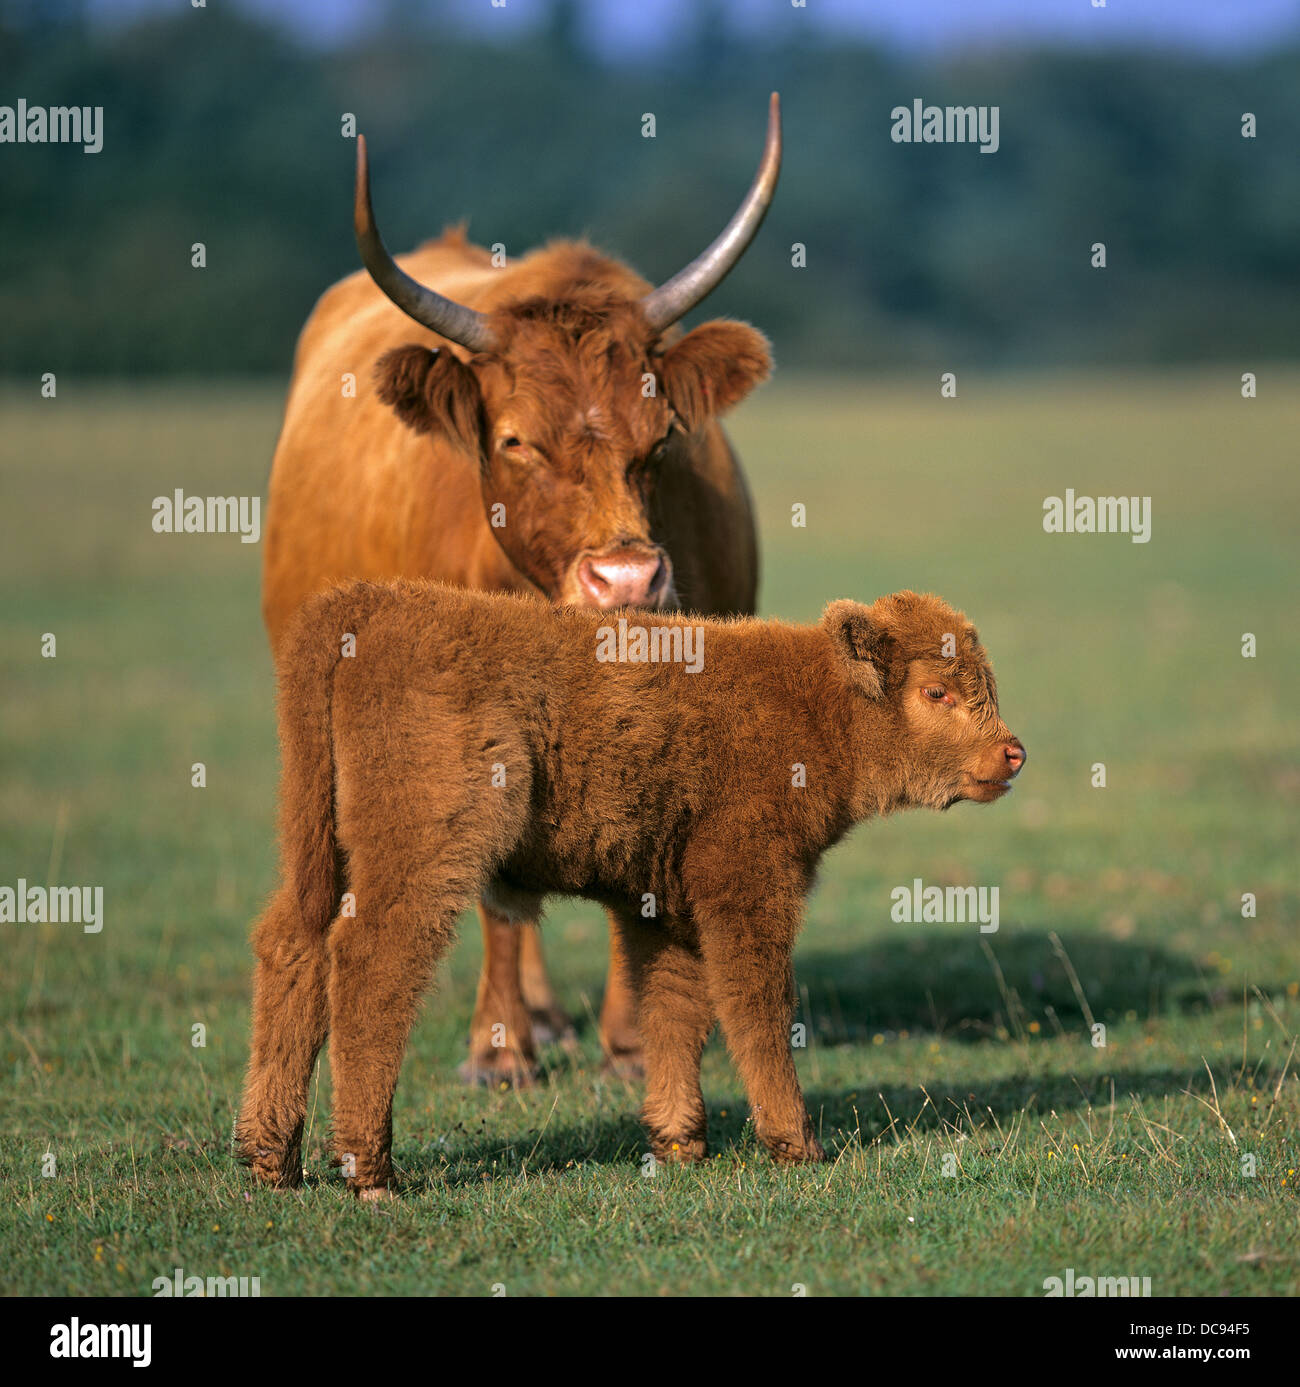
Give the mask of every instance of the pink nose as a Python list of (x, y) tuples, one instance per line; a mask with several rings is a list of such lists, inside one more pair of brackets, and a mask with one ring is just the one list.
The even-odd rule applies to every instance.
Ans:
[(1023, 746), (1017, 738), (1004, 746), (1004, 753), (1011, 775), (1018, 774), (1026, 759), (1027, 754)]
[(585, 600), (593, 607), (608, 608), (624, 605), (652, 606), (658, 603), (667, 588), (670, 570), (666, 556), (654, 551), (639, 553), (624, 551), (609, 555), (589, 557), (582, 560), (577, 569), (578, 584)]

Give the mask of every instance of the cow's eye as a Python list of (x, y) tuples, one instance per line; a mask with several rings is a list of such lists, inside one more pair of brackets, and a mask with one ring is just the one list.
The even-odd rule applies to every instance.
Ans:
[(512, 435), (502, 439), (499, 446), (504, 450), (517, 450), (523, 447), (520, 439)]
[(647, 460), (654, 461), (662, 460), (673, 444), (677, 436), (683, 432), (680, 422), (674, 414), (664, 435), (656, 441), (647, 454)]
[(941, 686), (927, 686), (923, 691), (926, 697), (935, 702), (951, 701), (948, 696), (946, 690)]

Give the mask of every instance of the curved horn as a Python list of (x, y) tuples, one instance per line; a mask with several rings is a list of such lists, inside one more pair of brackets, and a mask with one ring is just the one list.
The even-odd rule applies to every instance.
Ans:
[(354, 218), (355, 236), (362, 260), (373, 281), (398, 307), (415, 321), (443, 337), (476, 352), (491, 350), (496, 342), (483, 314), (446, 298), (424, 286), (401, 270), (386, 249), (375, 225), (370, 193), (365, 137), (358, 134)]
[(740, 206), (724, 230), (706, 250), (686, 267), (642, 299), (642, 309), (649, 324), (657, 331), (661, 331), (684, 316), (718, 285), (739, 260), (761, 225), (774, 194), (780, 170), (782, 147), (779, 93), (771, 94), (765, 149), (756, 177)]

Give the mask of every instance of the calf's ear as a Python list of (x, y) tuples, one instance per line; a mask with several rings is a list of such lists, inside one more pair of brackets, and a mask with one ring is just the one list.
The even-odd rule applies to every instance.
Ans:
[(829, 603), (823, 614), (822, 623), (837, 653), (847, 666), (851, 679), (865, 695), (873, 699), (884, 698), (887, 667), (886, 655), (887, 635), (871, 608), (846, 598)]
[(483, 406), (478, 381), (473, 371), (449, 351), (412, 344), (386, 352), (375, 365), (375, 378), (378, 395), (412, 431), (444, 436), (477, 457), (481, 446)]
[(763, 335), (747, 324), (728, 320), (715, 320), (693, 330), (668, 349), (662, 360), (662, 377), (667, 396), (689, 430), (696, 430), (737, 403), (771, 373), (770, 347)]

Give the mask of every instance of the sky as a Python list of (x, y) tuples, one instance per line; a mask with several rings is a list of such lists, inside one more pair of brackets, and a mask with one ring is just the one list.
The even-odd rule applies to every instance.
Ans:
[[(1300, 0), (1045, 0), (807, 0), (801, 7), (792, 0), (720, 0), (735, 28), (776, 36), (806, 27), (865, 38), (897, 49), (926, 51), (1047, 42), (1076, 46), (1119, 44), (1187, 48), (1212, 53), (1246, 53), (1300, 39)], [(345, 40), (386, 9), (445, 16), (457, 26), (505, 41), (523, 38), (548, 14), (549, 0), (412, 0), (205, 0), (209, 8), (230, 5), (281, 21), (307, 43), (329, 45)], [(614, 59), (666, 48), (692, 25), (700, 0), (581, 0), (584, 32), (594, 47)], [(186, 7), (188, 0), (87, 0), (92, 15), (106, 22)]]

